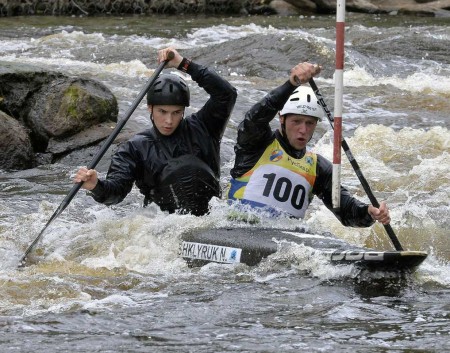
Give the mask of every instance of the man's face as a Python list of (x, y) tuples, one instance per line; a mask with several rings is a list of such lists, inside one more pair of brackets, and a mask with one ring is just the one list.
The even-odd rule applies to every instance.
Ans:
[(147, 107), (152, 115), (154, 124), (158, 131), (163, 135), (168, 136), (172, 134), (176, 129), (180, 123), (183, 117), (185, 106), (165, 105), (156, 105)]
[(317, 119), (313, 117), (309, 116), (293, 114), (287, 114), (284, 116), (280, 116), (280, 121), (281, 123), (285, 122), (286, 132), (287, 138), (290, 144), (294, 149), (299, 150), (304, 149), (311, 138), (314, 132), (317, 125)]

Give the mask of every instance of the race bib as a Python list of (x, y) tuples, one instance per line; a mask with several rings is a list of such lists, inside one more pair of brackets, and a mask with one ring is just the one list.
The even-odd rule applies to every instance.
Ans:
[(243, 199), (271, 206), (282, 210), (297, 218), (303, 218), (309, 203), (309, 194), (311, 186), (304, 177), (296, 173), (282, 167), (271, 165), (262, 165), (254, 171), (245, 189)]

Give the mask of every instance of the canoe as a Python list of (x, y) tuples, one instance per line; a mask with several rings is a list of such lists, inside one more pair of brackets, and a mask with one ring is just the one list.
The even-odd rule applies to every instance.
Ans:
[(210, 262), (214, 262), (227, 264), (242, 263), (252, 266), (259, 264), (262, 260), (279, 251), (281, 242), (287, 242), (293, 244), (302, 244), (313, 249), (319, 254), (326, 257), (331, 263), (336, 265), (351, 264), (372, 270), (393, 271), (413, 271), (427, 258), (427, 253), (422, 251), (382, 251), (354, 246), (345, 241), (340, 239), (329, 233), (314, 234), (301, 229), (294, 230), (253, 227), (230, 227), (187, 232), (181, 235), (180, 254), (188, 263), (190, 267), (202, 266)]

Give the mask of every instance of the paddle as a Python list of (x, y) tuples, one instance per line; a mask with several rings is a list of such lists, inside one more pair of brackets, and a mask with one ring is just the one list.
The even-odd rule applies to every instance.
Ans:
[[(95, 167), (101, 159), (126, 123), (132, 114), (146, 94), (150, 87), (152, 85), (166, 65), (174, 56), (174, 52), (169, 52), (168, 59), (161, 63), (159, 65), (151, 77), (140, 92), (126, 113), (124, 118), (119, 121), (111, 134), (104, 143), (101, 148), (87, 167), (89, 169), (94, 169)], [(27, 260), (30, 253), (34, 248), (34, 247), (42, 236), (47, 228), (65, 209), (79, 190), (83, 183), (80, 182), (75, 184), (48, 221), (37, 237), (34, 240), (28, 247), (25, 252), (20, 261), (19, 267), (23, 267), (27, 265)]]
[[(342, 147), (346, 155), (356, 174), (371, 202), (374, 207), (379, 208), (380, 206), (370, 187), (361, 170), (357, 162), (352, 154), (348, 145), (344, 138), (342, 138)], [(330, 123), (332, 128), (334, 129), (334, 119), (324, 100), (322, 95), (319, 90), (313, 78), (308, 81), (311, 87), (315, 93), (318, 100), (320, 104), (324, 110)], [(384, 227), (394, 246), (397, 251), (402, 251), (404, 250), (399, 241), (395, 233), (390, 224), (386, 224)]]

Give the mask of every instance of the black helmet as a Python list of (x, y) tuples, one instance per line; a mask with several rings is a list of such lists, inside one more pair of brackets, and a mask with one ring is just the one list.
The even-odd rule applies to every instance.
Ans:
[(147, 105), (173, 105), (184, 106), (186, 107), (190, 105), (190, 94), (189, 89), (184, 79), (177, 75), (173, 74), (161, 74), (150, 88), (147, 94)]

